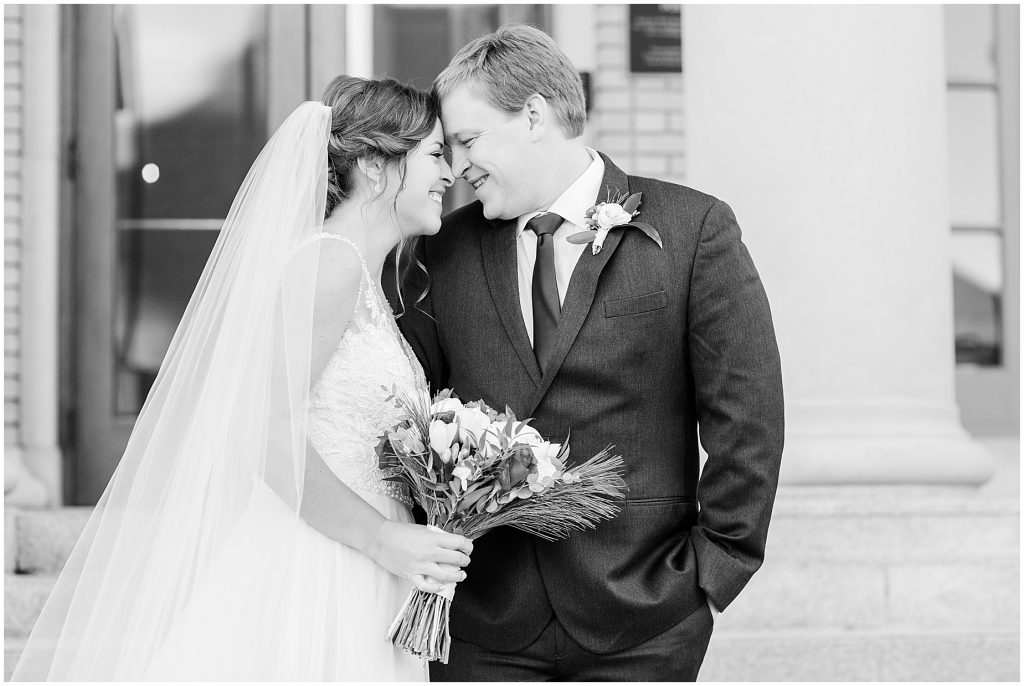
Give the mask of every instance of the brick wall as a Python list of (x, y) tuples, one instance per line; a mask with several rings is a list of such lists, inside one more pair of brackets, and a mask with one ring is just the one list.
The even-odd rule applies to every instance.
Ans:
[(630, 74), (629, 69), (628, 5), (596, 5), (596, 68), (593, 77), (593, 103), (590, 122), (595, 147), (608, 155), (627, 172), (682, 183), (685, 177), (684, 148), (683, 76), (679, 74)]
[(19, 5), (4, 4), (4, 11), (4, 203), (4, 442), (5, 446), (19, 444), (20, 408), (19, 404), (20, 362), (20, 297), (22, 200), (21, 196), (22, 156), (22, 103), (23, 45), (22, 41), (23, 7)]

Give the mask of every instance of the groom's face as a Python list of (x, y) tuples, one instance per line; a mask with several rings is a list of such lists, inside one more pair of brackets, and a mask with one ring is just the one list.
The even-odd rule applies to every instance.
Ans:
[(480, 89), (467, 83), (459, 86), (442, 99), (442, 119), (446, 139), (452, 151), (452, 171), (457, 178), (463, 178), (473, 186), (476, 196), (483, 203), (483, 214), (490, 219), (511, 219), (542, 208), (536, 206), (544, 198), (543, 189), (537, 189), (539, 173), (536, 136), (531, 134), (530, 119), (523, 113), (508, 113), (491, 104)]

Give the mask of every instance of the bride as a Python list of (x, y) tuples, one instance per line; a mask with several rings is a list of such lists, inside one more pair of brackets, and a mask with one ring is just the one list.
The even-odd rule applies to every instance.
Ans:
[(381, 265), (393, 249), (408, 264), (410, 238), (439, 231), (442, 195), (454, 180), (446, 162), (436, 103), (426, 94), (389, 79), (375, 81), (339, 76), (328, 86), (322, 101), (300, 105), (272, 137), (243, 182), (119, 465), (57, 583), (15, 669), (14, 680), (311, 680), (425, 680), (424, 664), (392, 646), (385, 634), (412, 585), (427, 592), (461, 580), (473, 545), (468, 539), (412, 524), (409, 495), (377, 468), (375, 445), (398, 411), (387, 400), (392, 390), (426, 386), (422, 370), (399, 332), (380, 288)]

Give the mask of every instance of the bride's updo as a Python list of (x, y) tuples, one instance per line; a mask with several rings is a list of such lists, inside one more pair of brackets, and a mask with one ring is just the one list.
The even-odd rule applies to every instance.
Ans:
[(361, 157), (375, 157), (383, 159), (385, 163), (398, 162), (404, 187), (406, 155), (432, 132), (439, 117), (439, 106), (430, 94), (390, 78), (372, 80), (343, 75), (334, 78), (324, 91), (322, 98), (323, 104), (332, 108), (332, 128), (328, 146), (328, 191), (325, 216), (329, 216), (336, 206), (350, 196), (353, 186), (353, 172), (357, 169), (356, 160)]

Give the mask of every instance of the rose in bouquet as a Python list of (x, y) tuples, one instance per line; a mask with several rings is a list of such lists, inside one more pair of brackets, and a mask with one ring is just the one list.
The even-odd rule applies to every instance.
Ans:
[[(622, 457), (612, 454), (610, 446), (579, 465), (569, 466), (569, 440), (562, 444), (548, 442), (529, 424), (530, 419), (518, 420), (509, 409), (499, 414), (481, 401), (463, 403), (447, 389), (431, 400), (425, 391), (411, 396), (392, 393), (391, 399), (404, 411), (404, 419), (383, 435), (377, 449), (379, 464), (387, 479), (406, 485), (426, 514), (428, 525), (473, 539), (498, 526), (511, 526), (550, 541), (565, 538), (574, 530), (588, 529), (617, 514), (625, 488)], [(455, 586), (436, 594), (413, 590), (389, 629), (389, 639), (410, 653), (447, 663), (450, 640), (448, 619)]]

